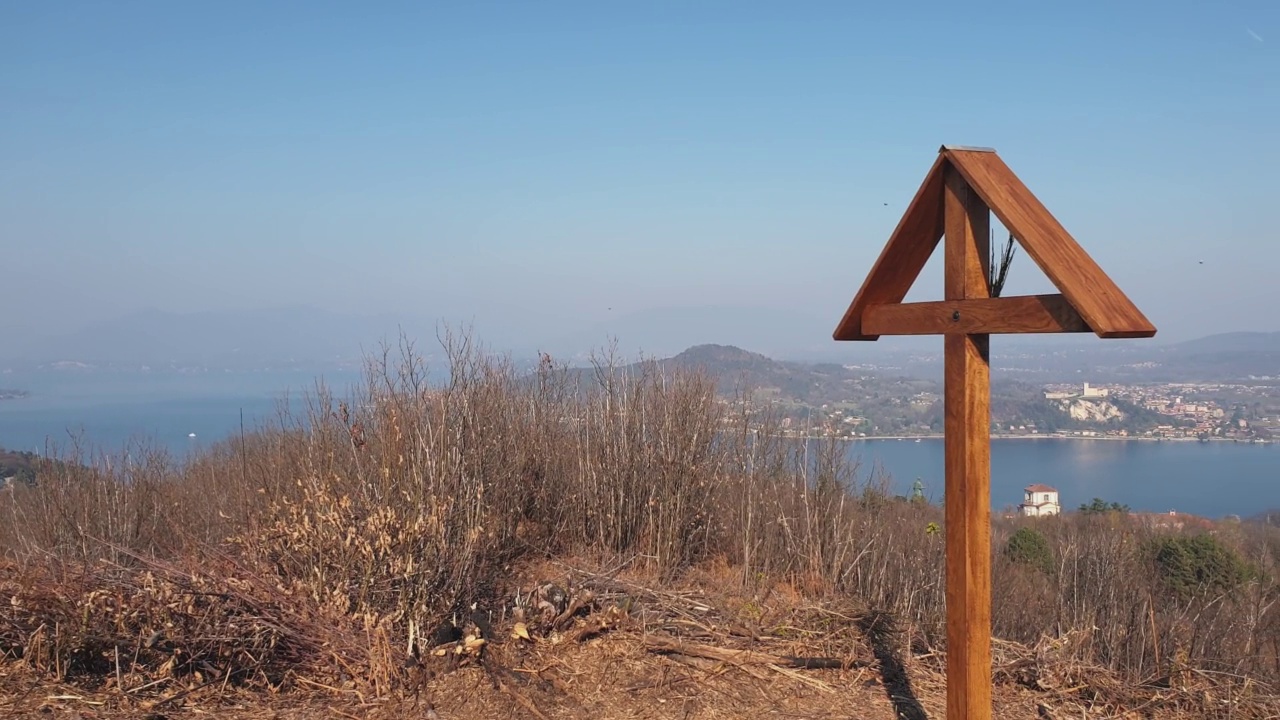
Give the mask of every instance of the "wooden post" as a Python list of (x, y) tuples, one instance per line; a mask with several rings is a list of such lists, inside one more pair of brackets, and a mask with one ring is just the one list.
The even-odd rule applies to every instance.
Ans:
[[(945, 334), (945, 469), (947, 676), (947, 720), (989, 720), (991, 716), (991, 593), (989, 484), (990, 454), (989, 334)], [(989, 209), (955, 168), (947, 168), (944, 193), (945, 300), (987, 299)]]

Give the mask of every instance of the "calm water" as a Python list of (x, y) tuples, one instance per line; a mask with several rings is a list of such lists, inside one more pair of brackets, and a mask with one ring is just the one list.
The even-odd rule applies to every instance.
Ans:
[[(34, 394), (23, 400), (0, 401), (0, 448), (40, 450), (49, 440), (65, 447), (73, 433), (80, 435), (94, 447), (112, 451), (143, 437), (180, 455), (238, 433), (242, 410), (247, 429), (275, 419), (286, 387), (293, 409), (298, 410), (300, 393), (315, 386), (315, 377), (301, 372), (188, 376), (150, 376), (50, 375), (21, 378), (0, 375), (0, 386), (25, 388)], [(995, 440), (992, 447), (992, 506), (997, 509), (1018, 504), (1025, 484), (1044, 483), (1060, 489), (1063, 506), (1071, 508), (1097, 497), (1147, 511), (1176, 510), (1217, 517), (1227, 514), (1247, 515), (1269, 508), (1280, 508), (1280, 446), (1225, 443), (1168, 443), (1038, 439), (1034, 440)], [(943, 489), (943, 442), (932, 438), (921, 442), (881, 440), (852, 443), (849, 450), (868, 468), (878, 465), (891, 475), (895, 492), (906, 494), (917, 477), (924, 483), (926, 494), (937, 500)], [(341, 395), (356, 378), (351, 374), (324, 378)]]
[[(996, 439), (991, 446), (991, 491), (993, 508), (999, 509), (1021, 503), (1023, 486), (1040, 482), (1058, 488), (1063, 506), (1071, 509), (1096, 497), (1129, 505), (1136, 510), (1159, 512), (1173, 510), (1215, 517), (1231, 514), (1245, 516), (1265, 509), (1280, 507), (1280, 446), (1221, 442), (1208, 443), (1048, 439)], [(907, 494), (917, 476), (923, 481), (926, 495), (937, 501), (944, 487), (944, 444), (939, 438), (919, 441), (878, 440), (853, 443), (850, 452), (860, 459), (865, 469), (877, 464), (892, 475), (894, 491)]]
[[(30, 391), (30, 398), (0, 401), (0, 448), (41, 451), (48, 445), (67, 447), (77, 437), (94, 449), (113, 451), (132, 441), (144, 439), (179, 455), (239, 433), (242, 413), (246, 431), (278, 419), (283, 406), (301, 413), (303, 393), (316, 389), (315, 374), (279, 372), (273, 373), (142, 376), (135, 374), (118, 376), (63, 374), (43, 374), (24, 377), (0, 376), (0, 385)], [(357, 377), (353, 372), (325, 378), (325, 382), (336, 394), (343, 394)]]

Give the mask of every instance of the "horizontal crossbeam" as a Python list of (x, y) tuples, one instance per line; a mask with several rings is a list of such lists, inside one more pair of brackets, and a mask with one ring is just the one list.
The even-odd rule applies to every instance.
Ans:
[(1090, 328), (1062, 294), (952, 300), (929, 302), (869, 305), (864, 312), (861, 321), (862, 332), (869, 335), (985, 334), (1062, 333), (1091, 332)]
[(996, 153), (987, 152), (943, 151), (950, 163), (978, 194), (1050, 280), (1101, 338), (1139, 338), (1155, 336), (1156, 328), (1085, 251)]

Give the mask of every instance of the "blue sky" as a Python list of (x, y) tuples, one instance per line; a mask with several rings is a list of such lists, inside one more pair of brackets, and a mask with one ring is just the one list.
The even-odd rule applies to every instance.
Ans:
[[(813, 320), (815, 337), (827, 338), (943, 142), (993, 146), (1171, 340), (1237, 329), (1279, 330), (1280, 254), (1275, 220), (1280, 112), (1280, 4), (1257, 2), (1073, 3), (289, 3), (0, 2), (0, 241), (7, 301), (0, 305), (0, 324), (66, 328), (148, 307), (193, 311), (303, 305), (354, 313), (401, 312), (471, 320), (492, 342), (522, 343), (668, 307), (766, 308)], [(1048, 291), (1025, 255), (1006, 292)], [(940, 296), (940, 274), (931, 267), (912, 298)]]

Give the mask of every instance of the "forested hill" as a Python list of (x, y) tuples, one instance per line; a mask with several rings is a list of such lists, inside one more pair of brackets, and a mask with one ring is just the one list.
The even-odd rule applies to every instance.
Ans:
[(772, 393), (785, 400), (818, 405), (855, 393), (868, 373), (849, 369), (834, 363), (814, 364), (780, 361), (733, 346), (709, 344), (694, 346), (663, 362), (666, 367), (698, 368), (716, 380), (720, 392), (727, 395), (738, 389), (747, 389)]
[[(906, 376), (901, 370), (820, 363), (814, 364), (776, 360), (732, 345), (696, 345), (670, 358), (655, 361), (664, 370), (697, 369), (715, 381), (719, 395), (729, 398), (743, 393), (756, 402), (775, 404), (789, 416), (807, 421), (817, 417), (841, 423), (842, 431), (880, 434), (940, 432), (943, 418), (943, 387), (937, 379)], [(1156, 414), (1116, 398), (1066, 401), (1047, 400), (1041, 383), (996, 378), (993, 383), (991, 401), (992, 419), (1001, 430), (1050, 432), (1069, 430), (1146, 430), (1163, 421)], [(641, 363), (627, 367), (630, 372), (643, 372)]]
[(11, 451), (0, 448), (0, 486), (10, 479), (22, 482), (29, 482), (34, 480), (36, 468), (40, 458), (32, 452), (25, 452)]

